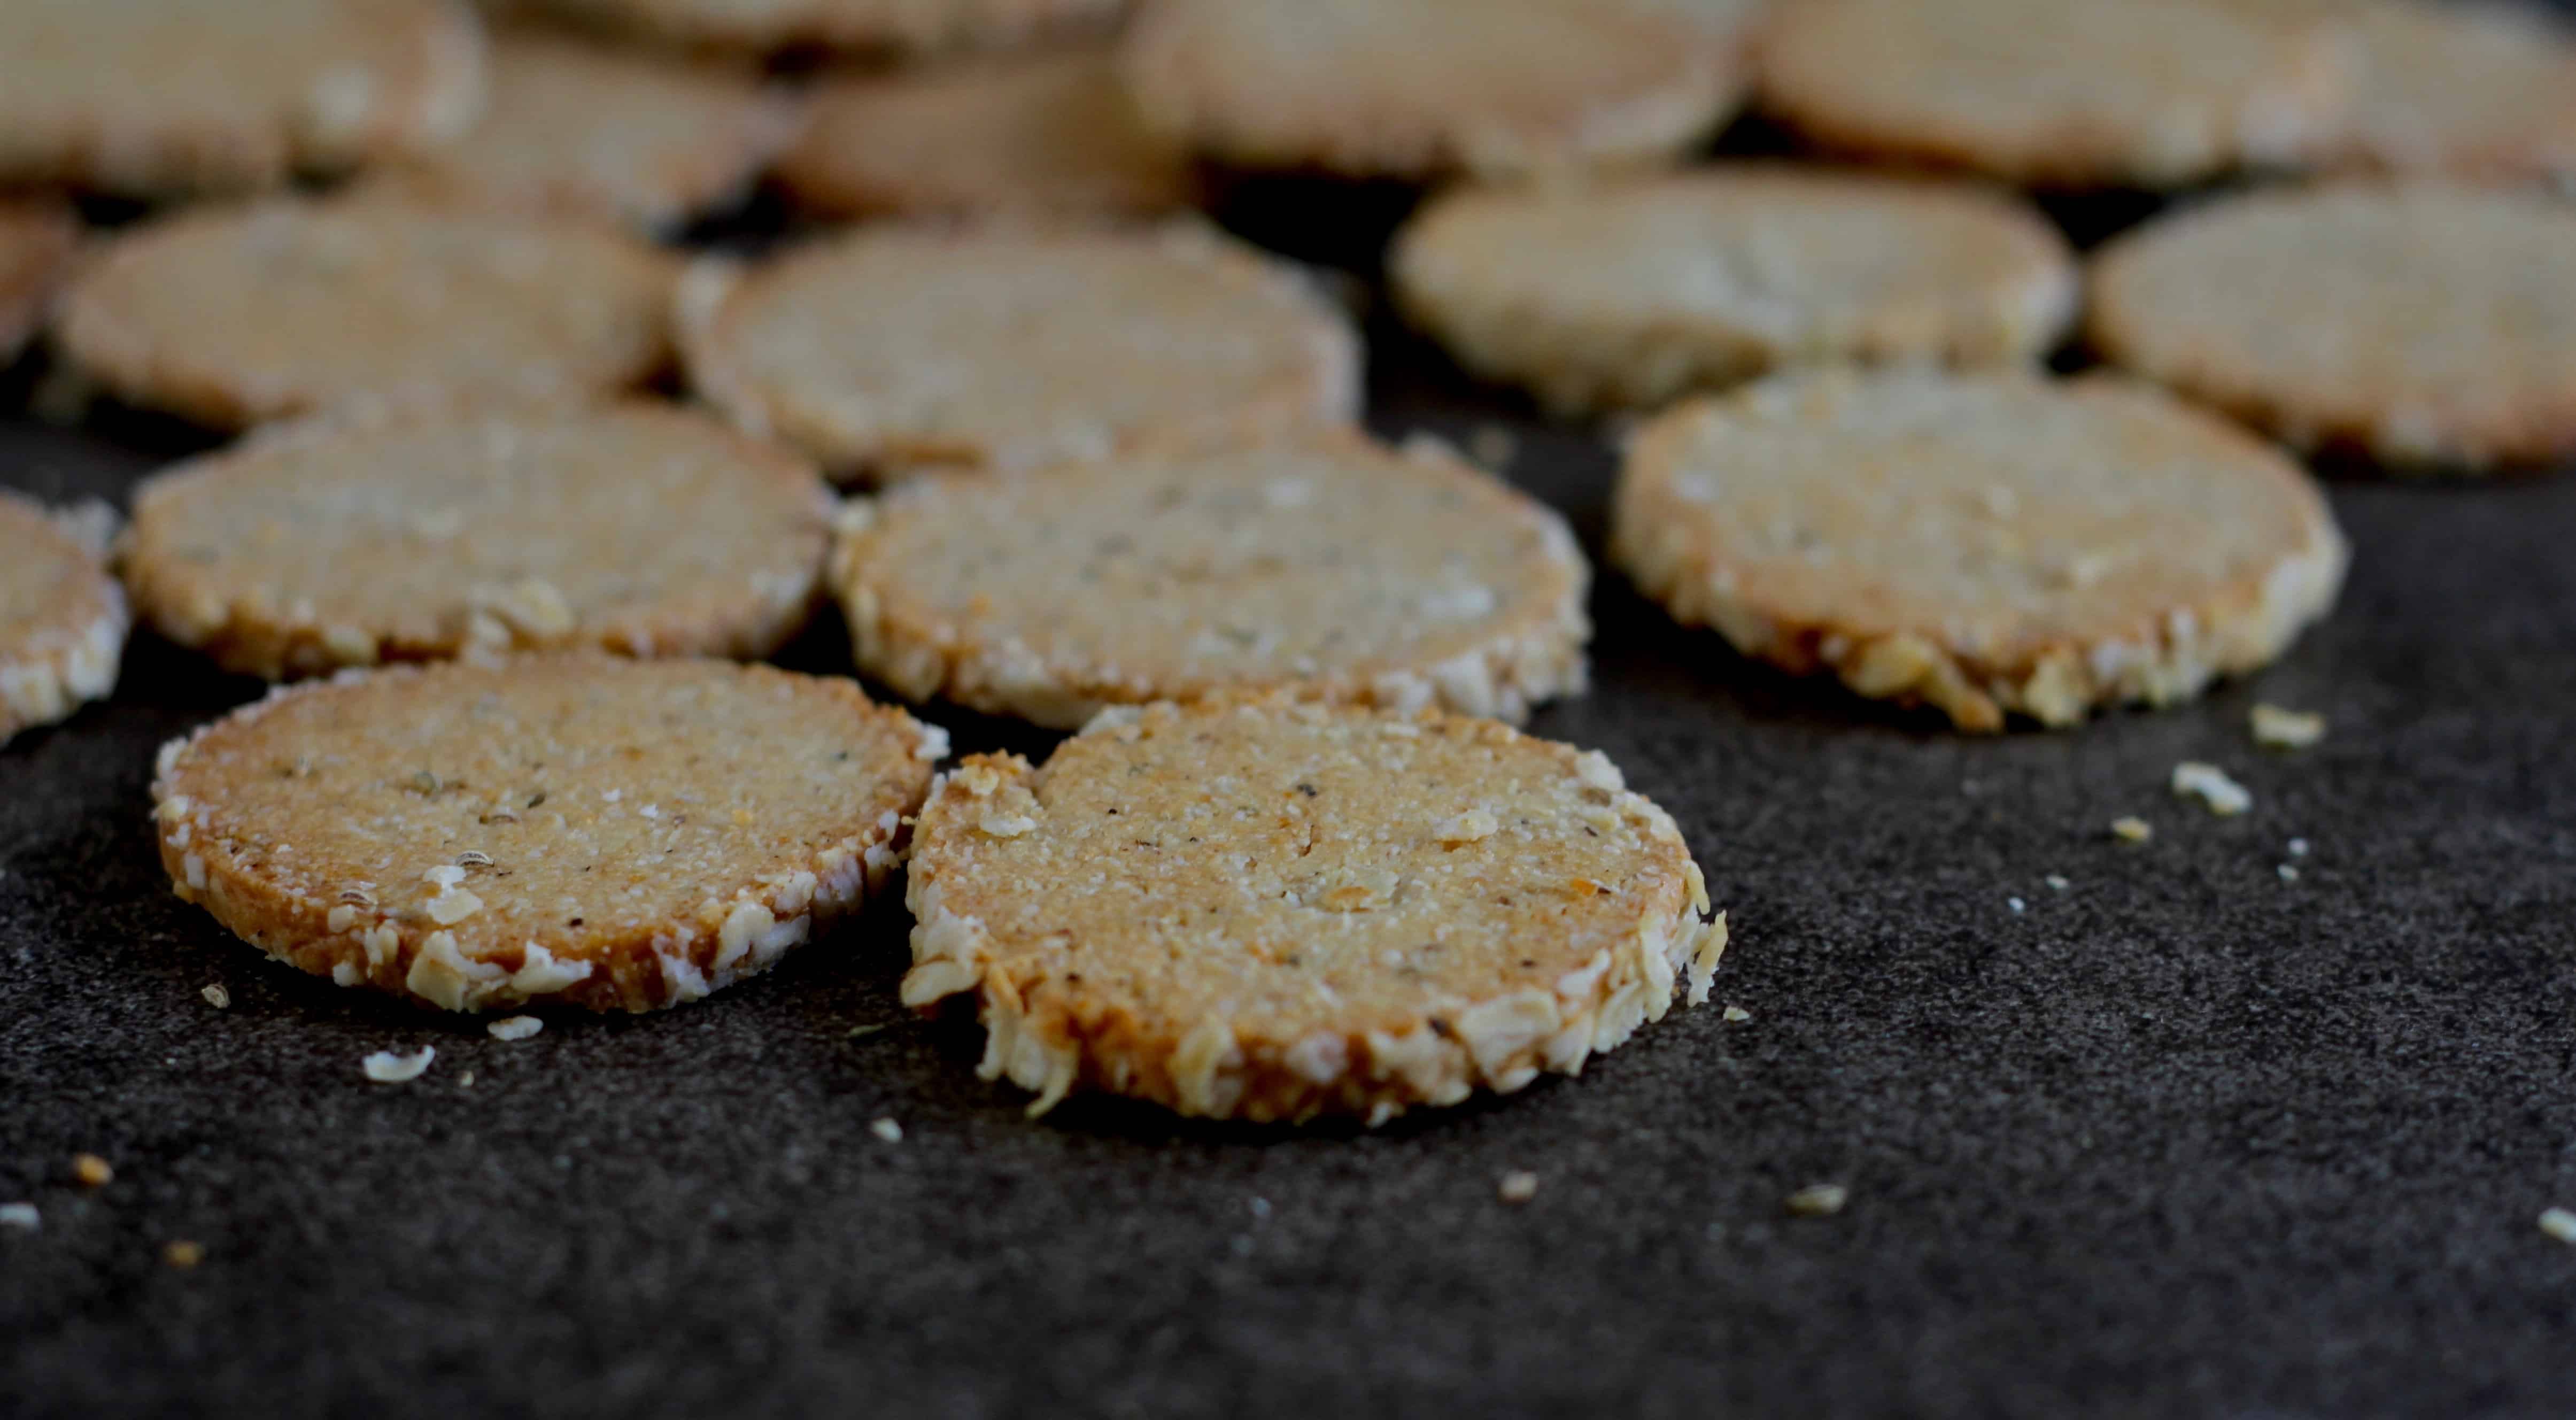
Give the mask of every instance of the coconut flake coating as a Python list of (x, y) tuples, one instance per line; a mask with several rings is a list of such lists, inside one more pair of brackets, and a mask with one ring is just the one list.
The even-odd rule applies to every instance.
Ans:
[(1606, 758), (1465, 717), (1392, 714), (1263, 698), (1111, 710), (1035, 769), (1016, 756), (973, 756), (938, 781), (920, 817), (908, 896), (917, 922), (903, 1000), (917, 1008), (961, 993), (975, 997), (989, 1036), (981, 1073), (1037, 1091), (1036, 1114), (1078, 1088), (1132, 1095), (1193, 1115), (1280, 1121), (1343, 1113), (1378, 1122), (1411, 1106), (1456, 1104), (1477, 1088), (1517, 1091), (1547, 1069), (1568, 1074), (1668, 1012), (1677, 992), (1701, 1003), (1726, 938), (1723, 917), (1711, 921), (1701, 875), (1668, 815), (1628, 790)]
[(833, 573), (862, 667), (913, 700), (935, 696), (1065, 729), (1080, 725), (1103, 705), (1187, 698), (1222, 689), (1293, 687), (1306, 696), (1414, 709), (1426, 704), (1518, 721), (1533, 703), (1583, 687), (1587, 567), (1561, 517), (1428, 441), (1393, 450), (1353, 431), (1330, 430), (1284, 440), (1157, 452), (1034, 474), (1019, 482), (958, 474), (906, 484), (854, 519), (835, 552)]
[(2262, 192), (2197, 207), (2129, 233), (2095, 255), (2088, 334), (2111, 360), (2238, 414), (2301, 448), (2356, 446), (2401, 471), (2432, 466), (2466, 470), (2548, 465), (2576, 453), (2576, 208), (2538, 193), (2479, 190), (2434, 180), (2391, 185), (2362, 182)]
[[(93, 528), (78, 515), (56, 514), (26, 498), (0, 490), (0, 744), (26, 728), (65, 720), (84, 702), (105, 698), (113, 690), (129, 625), (125, 596), (103, 566), (105, 528)], [(99, 522), (112, 524), (113, 516), (101, 505), (92, 505)]]
[(839, 80), (818, 88), (802, 138), (780, 159), (776, 176), (804, 205), (839, 214), (983, 213), (1154, 214), (1190, 206), (1200, 187), (1189, 154), (1145, 129), (1103, 48), (1080, 48), (1002, 57)]
[(766, 655), (801, 628), (817, 604), (834, 502), (809, 463), (694, 412), (637, 402), (587, 409), (416, 413), (292, 426), (158, 474), (139, 489), (123, 562), (141, 613), (171, 640), (203, 649), (228, 669), (278, 679), (351, 665), (584, 644), (631, 655)]
[(426, 148), (452, 138), (474, 120), (483, 102), (482, 35), (471, 8), (457, 0), (14, 0), (0, 7), (0, 184), (64, 184), (146, 195), (195, 190), (234, 190), (275, 185), (300, 172), (328, 172)]
[(77, 362), (122, 397), (218, 426), (235, 427), (334, 407), (436, 402), (475, 397), (583, 398), (634, 387), (667, 366), (673, 261), (613, 232), (565, 222), (437, 209), (387, 201), (277, 202), (186, 212), (122, 235), (75, 279), (57, 320), (56, 337)]
[(2195, 695), (2214, 677), (2269, 663), (2335, 600), (2349, 553), (2324, 501), (2303, 470), (2260, 441), (2143, 385), (2103, 376), (2058, 383), (2035, 374), (1821, 371), (1776, 376), (1733, 394), (1683, 405), (1647, 425), (1631, 443), (1613, 504), (1612, 556), (1681, 622), (1714, 626), (1740, 651), (1800, 674), (1831, 670), (1860, 695), (1935, 705), (1963, 730), (1995, 731), (2013, 711), (2055, 727), (2078, 723), (2097, 705), (2136, 700), (2160, 705)]
[(767, 91), (755, 78), (711, 65), (690, 66), (622, 52), (537, 29), (509, 29), (496, 35), (491, 52), (490, 104), (484, 116), (464, 137), (390, 173), (393, 190), (513, 210), (628, 221), (644, 227), (668, 226), (734, 199), (796, 131), (799, 109), (782, 92)]
[(2354, 82), (2354, 67), (2332, 26), (2277, 21), (2197, 0), (1800, 0), (1780, 6), (1763, 44), (1762, 79), (1764, 106), (1814, 141), (1871, 156), (1965, 167), (2014, 181), (2077, 185), (2176, 186), (2245, 164), (2295, 161), (2340, 121)]
[(1490, 177), (1669, 159), (1710, 131), (1735, 107), (1746, 86), (1749, 7), (1675, 4), (1672, 0), (1173, 0), (1147, 7), (1127, 35), (1121, 62), (1149, 125), (1229, 162), (1256, 167), (1318, 168), (1347, 175), (1425, 178), (1459, 171)]
[(359, 672), (278, 692), (163, 748), (154, 787), (156, 838), (176, 892), (270, 955), (305, 971), (463, 1012), (542, 1003), (638, 1011), (690, 1001), (771, 965), (883, 886), (906, 850), (905, 816), (920, 804), (944, 736), (864, 697), (853, 683), (711, 661), (642, 662), (582, 655)]
[(681, 306), (688, 371), (701, 393), (747, 429), (788, 439), (841, 472), (895, 478), (939, 465), (1010, 469), (1107, 455), (1152, 439), (1246, 435), (1351, 418), (1358, 411), (1360, 348), (1352, 326), (1291, 268), (1191, 223), (1140, 231), (870, 227), (802, 249), (744, 274), (714, 263), (693, 272)]
[(2046, 351), (2073, 317), (2078, 289), (2073, 254), (2045, 218), (2000, 194), (1957, 184), (1749, 164), (1581, 186), (1463, 189), (1434, 202), (1400, 234), (1390, 267), (1397, 296), (1409, 314), (1481, 374), (1529, 385), (1549, 407), (1566, 412), (1660, 404), (1692, 389), (1734, 382), (1789, 363), (1918, 360), (1970, 365), (2027, 361)]

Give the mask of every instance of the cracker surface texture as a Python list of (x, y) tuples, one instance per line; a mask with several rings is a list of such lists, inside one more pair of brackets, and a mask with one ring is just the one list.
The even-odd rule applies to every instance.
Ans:
[(50, 305), (70, 271), (81, 234), (81, 225), (67, 204), (47, 199), (24, 198), (0, 201), (0, 368), (12, 361), (43, 322)]
[(936, 784), (921, 819), (908, 894), (916, 921), (902, 999), (918, 1008), (955, 995), (973, 998), (989, 1035), (980, 1073), (1036, 1091), (1035, 1114), (1080, 1088), (1136, 1096), (1189, 1115), (1294, 1121), (1335, 1113), (1380, 1122), (1413, 1106), (1458, 1104), (1478, 1088), (1514, 1092), (1548, 1071), (1571, 1074), (1683, 1000), (1701, 1004), (1726, 939), (1723, 916), (1711, 919), (1700, 873), (1668, 815), (1625, 787), (1608, 759), (1472, 718), (1337, 709), (1267, 697), (1109, 710), (1037, 768), (1014, 756), (972, 756)]
[(797, 132), (801, 112), (783, 90), (769, 90), (748, 74), (623, 52), (540, 30), (510, 29), (497, 35), (491, 53), (490, 103), (485, 114), (463, 138), (388, 172), (386, 188), (397, 193), (505, 210), (622, 221), (663, 229), (738, 199), (761, 169)]
[(2097, 253), (2090, 274), (2089, 336), (2111, 360), (2236, 414), (2301, 449), (2359, 451), (2398, 471), (2487, 471), (2546, 466), (2576, 453), (2576, 208), (2539, 194), (2420, 181), (2393, 185), (2359, 182), (2260, 192), (2197, 207), (2129, 233)]
[(1089, 48), (972, 60), (945, 66), (839, 80), (820, 87), (801, 138), (780, 160), (776, 177), (803, 205), (836, 214), (1154, 214), (1190, 206), (1199, 194), (1194, 165), (1185, 150), (1145, 128), (1103, 48)]
[(1396, 297), (1409, 316), (1481, 375), (1525, 385), (1559, 413), (1658, 405), (1690, 391), (1733, 383), (1784, 365), (1837, 361), (1990, 364), (2026, 362), (2046, 352), (2075, 316), (2076, 264), (2062, 237), (2034, 210), (1974, 186), (1749, 164), (1593, 185), (1465, 189), (1434, 202), (1399, 235), (1390, 268)]
[(2058, 383), (2034, 374), (1820, 371), (1777, 376), (1728, 395), (1683, 405), (1645, 426), (1631, 443), (1613, 504), (1612, 558), (1683, 623), (1714, 627), (1742, 653), (1799, 674), (1832, 672), (1859, 695), (1933, 705), (1965, 731), (2001, 730), (2009, 712), (2063, 727), (2112, 702), (2170, 703), (2197, 695), (2213, 678), (2269, 663), (2335, 600), (2349, 553), (2324, 500), (2302, 469), (2262, 442), (2141, 384), (2103, 375)]
[(748, 431), (778, 436), (814, 454), (839, 476), (895, 479), (938, 466), (1007, 470), (1108, 455), (1156, 439), (1252, 435), (1354, 418), (1359, 404), (1360, 342), (1348, 319), (1293, 269), (1189, 222), (1142, 230), (872, 227), (825, 240), (743, 273), (715, 259), (690, 272), (681, 300), (681, 341), (697, 389)]
[(1129, 0), (529, 0), (535, 9), (616, 32), (694, 48), (757, 52), (790, 49), (823, 49), (916, 55), (947, 50), (1003, 46), (1061, 34), (1093, 31), (1114, 20)]
[(715, 661), (640, 661), (573, 655), (348, 672), (331, 680), (286, 688), (163, 748), (154, 785), (156, 839), (176, 891), (248, 942), (297, 969), (454, 1011), (502, 1010), (536, 1002), (636, 1012), (690, 1001), (767, 967), (881, 890), (903, 862), (910, 815), (928, 788), (927, 729), (900, 711), (871, 704), (853, 683)]
[(0, 489), (0, 744), (26, 728), (62, 721), (87, 702), (104, 698), (113, 691), (129, 626), (127, 599), (104, 565), (104, 526), (114, 518), (102, 505), (92, 505), (97, 518), (54, 511), (23, 497)]
[(1536, 703), (1583, 687), (1587, 567), (1562, 517), (1427, 441), (1392, 449), (1354, 431), (1330, 430), (1288, 439), (1155, 452), (1040, 472), (1017, 484), (964, 474), (913, 481), (850, 522), (836, 549), (832, 575), (862, 669), (915, 701), (936, 697), (1061, 728), (1077, 727), (1103, 706), (1193, 697), (1224, 689), (1289, 688), (1311, 697), (1413, 710), (1426, 705), (1517, 721)]
[(1749, 80), (1750, 9), (1655, 0), (1169, 0), (1148, 6), (1127, 33), (1121, 62), (1147, 121), (1157, 129), (1229, 163), (1262, 168), (1314, 168), (1346, 175), (1419, 179), (1458, 172), (1493, 177), (1667, 161), (1714, 129), (1739, 103)]
[(1763, 101), (1770, 111), (1814, 141), (1857, 154), (1972, 169), (2015, 181), (2070, 185), (2179, 186), (2241, 165), (2294, 162), (2340, 119), (2355, 81), (2354, 63), (2332, 25), (2255, 16), (2200, 0), (1799, 0), (1780, 6), (1763, 42)]
[(470, 5), (453, 0), (16, 0), (0, 8), (0, 56), (5, 56), (6, 82), (0, 84), (0, 185), (62, 183), (143, 196), (270, 187), (300, 173), (329, 173), (433, 147), (465, 131), (484, 104), (483, 36)]
[(196, 210), (149, 224), (116, 239), (74, 279), (55, 322), (56, 340), (78, 365), (124, 399), (230, 429), (325, 409), (484, 399), (583, 399), (630, 388), (667, 367), (674, 260), (621, 234), (580, 224), (379, 201), (323, 202), (276, 200), (247, 207)]
[(410, 413), (289, 425), (157, 475), (140, 486), (122, 561), (141, 614), (170, 640), (203, 650), (227, 669), (278, 679), (376, 663), (581, 645), (637, 656), (764, 656), (797, 632), (817, 606), (834, 502), (809, 462), (690, 411), (643, 403), (554, 410)]

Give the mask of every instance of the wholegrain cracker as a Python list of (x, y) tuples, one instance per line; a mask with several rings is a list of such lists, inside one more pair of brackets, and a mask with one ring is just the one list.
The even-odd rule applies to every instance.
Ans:
[(928, 786), (933, 733), (900, 711), (870, 704), (853, 683), (710, 660), (637, 661), (584, 654), (359, 671), (282, 690), (163, 747), (154, 786), (156, 840), (177, 894), (274, 958), (308, 972), (459, 1012), (541, 1003), (640, 1011), (691, 1001), (770, 965), (881, 890), (904, 859), (908, 820)]
[(1660, 404), (1692, 390), (1735, 382), (1786, 365), (1846, 360), (1974, 365), (2026, 362), (2047, 351), (2075, 315), (2076, 263), (2064, 240), (2039, 214), (1996, 193), (1956, 184), (1746, 163), (1628, 181), (1462, 190), (1436, 200), (1399, 234), (1389, 269), (1398, 303), (1476, 373), (1529, 386), (1547, 406), (1564, 413)]
[(1995, 731), (2013, 711), (2054, 727), (2076, 724), (2099, 704), (2185, 700), (2215, 678), (2270, 662), (2334, 601), (2349, 554), (2326, 503), (2301, 469), (2257, 440), (2138, 383), (2103, 376), (2056, 383), (2036, 374), (1819, 371), (1776, 376), (1733, 394), (1683, 405), (1645, 426), (1630, 446), (1613, 506), (1612, 557), (1683, 623), (1715, 626), (1740, 652), (1798, 673), (1832, 672), (1860, 695), (1934, 705), (1962, 730)]
[[(1498, 723), (1426, 712), (1408, 716), (1261, 697), (1109, 710), (1037, 768), (1015, 756), (972, 756), (936, 784), (921, 817), (908, 895), (916, 921), (902, 999), (919, 1008), (956, 995), (973, 997), (989, 1035), (980, 1073), (1036, 1091), (1035, 1114), (1080, 1088), (1136, 1096), (1190, 1115), (1290, 1121), (1337, 1113), (1380, 1122), (1412, 1106), (1458, 1104), (1479, 1088), (1515, 1092), (1547, 1071), (1569, 1074), (1669, 1011), (1677, 994), (1701, 1004), (1727, 937), (1679, 831), (1600, 754), (1523, 736)], [(1444, 827), (1468, 813), (1492, 817), (1496, 828), (1463, 841)]]
[(1187, 698), (1226, 689), (1287, 688), (1315, 698), (1521, 719), (1532, 704), (1583, 686), (1587, 568), (1562, 517), (1427, 441), (1394, 450), (1354, 431), (1326, 430), (1294, 438), (1142, 453), (1092, 465), (1043, 470), (1018, 483), (958, 474), (907, 483), (852, 520), (835, 551), (832, 574), (862, 669), (915, 701), (940, 696), (979, 709), (1071, 729), (1105, 705)]
[(202, 650), (227, 669), (276, 679), (389, 662), (582, 644), (635, 656), (765, 656), (799, 630), (816, 608), (835, 504), (809, 462), (689, 411), (640, 402), (587, 408), (416, 412), (287, 426), (156, 475), (137, 490), (123, 569), (140, 614), (172, 641)]

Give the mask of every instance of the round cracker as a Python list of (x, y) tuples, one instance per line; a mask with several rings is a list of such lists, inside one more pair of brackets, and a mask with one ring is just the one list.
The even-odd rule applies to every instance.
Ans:
[(758, 51), (805, 48), (913, 53), (1006, 46), (1054, 33), (1092, 29), (1113, 21), (1130, 0), (532, 0), (537, 7), (572, 20), (689, 46)]
[(766, 89), (752, 76), (712, 66), (690, 66), (644, 58), (540, 30), (507, 30), (496, 37), (491, 53), (491, 100), (485, 115), (464, 138), (388, 175), (394, 189), (447, 201), (667, 227), (735, 200), (796, 132), (800, 110), (784, 92)]
[(2263, 15), (2332, 19), (2357, 54), (2361, 75), (2350, 110), (2310, 153), (2314, 161), (2329, 167), (2401, 173), (2441, 172), (2482, 179), (2516, 179), (2576, 175), (2576, 38), (2537, 9), (2525, 4), (2421, 0), (2228, 0), (2229, 4)]
[(1146, 232), (870, 227), (805, 248), (747, 273), (714, 258), (692, 271), (680, 302), (682, 348), (695, 387), (749, 431), (785, 437), (843, 475), (897, 478), (938, 466), (1011, 469), (1104, 456), (1152, 439), (1241, 436), (1354, 417), (1360, 400), (1360, 343), (1348, 320), (1290, 267), (1191, 223)]
[(2331, 26), (2272, 23), (2199, 0), (1989, 0), (1803, 0), (1780, 8), (1763, 45), (1763, 96), (1768, 109), (1810, 138), (1845, 151), (1969, 168), (2017, 181), (2073, 185), (2178, 186), (2242, 164), (2293, 161), (2338, 119), (2351, 88), (2352, 66)]
[(280, 691), (162, 748), (154, 787), (156, 840), (176, 891), (252, 944), (300, 970), (456, 1011), (542, 1003), (640, 1011), (691, 1001), (765, 968), (879, 891), (903, 860), (906, 815), (919, 805), (946, 736), (865, 697), (853, 683), (719, 661), (634, 661), (579, 655), (356, 672)]
[(1707, 135), (1738, 105), (1748, 82), (1746, 24), (1667, 0), (1163, 0), (1140, 14), (1123, 44), (1122, 65), (1149, 124), (1226, 162), (1252, 167), (1316, 168), (1347, 175), (1419, 179), (1459, 171), (1489, 176), (1669, 159)]
[(2356, 446), (2394, 467), (2444, 466), (2464, 470), (2551, 463), (2576, 453), (2576, 209), (2543, 196), (2422, 182), (2393, 186), (2359, 183), (2253, 193), (2195, 208), (2130, 233), (2095, 255), (2088, 334), (2111, 360), (2241, 415), (2299, 447)]
[(580, 644), (636, 656), (765, 656), (802, 628), (817, 604), (834, 503), (810, 464), (692, 412), (641, 403), (607, 408), (420, 414), (289, 427), (157, 475), (138, 490), (123, 565), (140, 613), (169, 639), (203, 650), (227, 669), (276, 679), (385, 662)]
[(2062, 236), (2038, 214), (1998, 194), (1963, 185), (1749, 164), (1596, 185), (1466, 189), (1434, 201), (1400, 233), (1389, 267), (1395, 295), (1405, 311), (1480, 376), (1526, 385), (1558, 413), (1660, 404), (1691, 390), (1734, 382), (1785, 365), (1826, 361), (1935, 361), (1968, 366), (2029, 361), (2046, 352), (2073, 317), (2078, 297), (2075, 261)]
[(1342, 1113), (1377, 1123), (1413, 1105), (1455, 1105), (1477, 1088), (1514, 1092), (1547, 1070), (1570, 1074), (1668, 1012), (1678, 990), (1701, 1004), (1727, 935), (1680, 834), (1663, 810), (1629, 790), (1604, 755), (1522, 735), (1495, 722), (1425, 712), (1412, 717), (1265, 698), (1112, 710), (1034, 769), (1018, 756), (972, 756), (936, 783), (920, 817), (907, 894), (916, 922), (902, 1000), (915, 1007), (972, 993), (989, 1036), (980, 1073), (1038, 1091), (1034, 1115), (1078, 1088), (1138, 1096), (1189, 1115), (1289, 1121)]
[(1020, 483), (963, 475), (915, 481), (858, 513), (833, 554), (833, 576), (863, 669), (915, 701), (935, 697), (1060, 728), (1076, 727), (1105, 705), (1189, 698), (1229, 689), (1289, 688), (1306, 697), (1413, 709), (1425, 705), (1518, 721), (1534, 703), (1583, 688), (1587, 567), (1561, 517), (1428, 440), (1392, 450), (1355, 431), (1327, 430), (1291, 439), (1148, 452), (1094, 465), (1051, 469)]
[(0, 55), (7, 56), (8, 82), (0, 87), (0, 183), (62, 183), (136, 194), (271, 187), (298, 173), (337, 171), (446, 142), (470, 125), (483, 103), (482, 35), (471, 9), (457, 0), (260, 0), (255, 5), (201, 0), (37, 0), (0, 6)]
[(26, 728), (65, 720), (85, 702), (106, 698), (114, 689), (130, 622), (125, 596), (104, 565), (107, 530), (115, 518), (102, 504), (76, 514), (57, 514), (22, 496), (0, 492), (0, 638), (0, 744)]
[(804, 205), (839, 215), (947, 213), (1153, 214), (1190, 206), (1199, 188), (1189, 155), (1144, 129), (1104, 49), (1073, 49), (836, 81), (819, 88), (802, 138), (781, 158), (774, 176)]
[(67, 204), (41, 199), (0, 200), (0, 367), (14, 359), (40, 324), (70, 268), (80, 239), (81, 224)]
[(2034, 374), (1816, 371), (1780, 375), (1730, 395), (1683, 405), (1645, 426), (1630, 445), (1614, 502), (1611, 556), (1682, 623), (1715, 626), (1740, 652), (1800, 674), (1830, 671), (1863, 696), (1934, 705), (1965, 731), (1998, 731), (2011, 711), (2054, 727), (2079, 723), (2093, 707), (2132, 700), (2163, 705), (2196, 695), (2215, 677), (2265, 665), (2333, 604), (2349, 554), (2325, 501), (2301, 469), (2261, 441), (2143, 385), (2100, 375), (2059, 384)]
[(55, 333), (68, 355), (122, 398), (228, 428), (340, 406), (437, 402), (467, 397), (589, 397), (638, 385), (667, 366), (674, 262), (655, 250), (588, 225), (378, 201), (321, 204), (281, 201), (180, 215), (118, 238), (78, 275), (62, 302)]

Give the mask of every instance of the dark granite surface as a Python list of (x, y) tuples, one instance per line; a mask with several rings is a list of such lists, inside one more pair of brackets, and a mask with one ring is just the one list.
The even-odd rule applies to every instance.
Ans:
[[(138, 634), (117, 699), (0, 749), (0, 1200), (37, 1203), (38, 1231), (0, 1230), (0, 1415), (128, 1413), (1583, 1414), (2425, 1416), (2576, 1414), (2576, 1252), (2534, 1226), (2541, 1208), (2576, 1198), (2576, 477), (2501, 485), (2338, 483), (2333, 498), (2358, 552), (2339, 614), (2275, 669), (2185, 709), (1976, 741), (1752, 667), (1601, 578), (1594, 693), (1538, 715), (1537, 731), (1605, 750), (1680, 820), (1736, 926), (1717, 992), (1753, 1019), (1680, 1012), (1570, 1080), (1369, 1131), (1205, 1127), (1118, 1102), (1078, 1100), (1031, 1124), (1019, 1092), (977, 1082), (972, 1021), (913, 1021), (895, 1003), (906, 920), (889, 908), (748, 986), (655, 1018), (557, 1018), (525, 1044), (286, 972), (169, 896), (143, 820), (153, 748), (257, 690)], [(1383, 331), (1376, 419), (1384, 429), (1517, 427), (1515, 479), (1569, 510), (1595, 550), (1611, 459), (1596, 437), (1543, 429)], [(71, 433), (0, 415), (0, 482), (54, 496), (118, 493), (190, 436), (125, 415)], [(2222, 821), (2167, 795), (2167, 772), (2185, 757), (2224, 764), (2254, 789), (2253, 812)], [(2331, 738), (2291, 758), (2258, 753), (2244, 726), (2256, 698), (2328, 712)], [(362, 1057), (430, 1042), (437, 1065), (407, 1087), (369, 1084)], [(1247, 196), (1238, 221), (1302, 223), (1311, 195), (1289, 187)], [(1850, 1186), (1839, 1217), (1791, 1218), (1781, 1200), (1817, 1180)], [(788, 658), (808, 670), (847, 669), (831, 622)], [(1047, 741), (946, 714), (964, 748)], [(111, 1159), (118, 1177), (93, 1193), (70, 1183), (76, 1150)], [(2132, 812), (2156, 823), (2152, 844), (2114, 843), (2104, 825)], [(1525, 1207), (1497, 1201), (1497, 1179), (1526, 1168), (1542, 1181)], [(174, 1238), (205, 1245), (193, 1271), (159, 1260)]]

